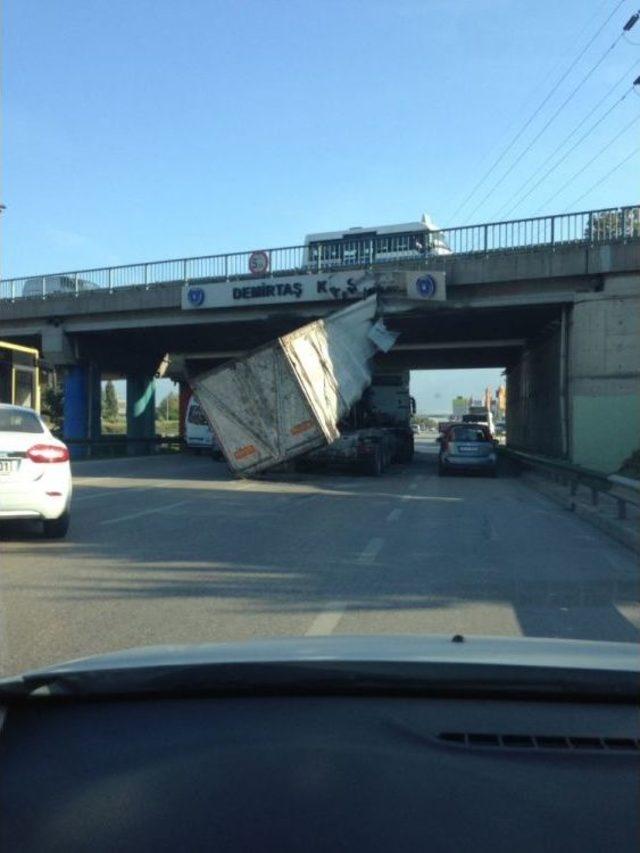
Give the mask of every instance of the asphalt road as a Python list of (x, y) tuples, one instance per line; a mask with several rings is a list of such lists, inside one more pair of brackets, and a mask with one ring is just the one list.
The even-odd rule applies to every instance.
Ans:
[(397, 466), (378, 479), (338, 473), (273, 475), (254, 481), (234, 481), (223, 464), (198, 456), (171, 456), (76, 463), (71, 532), (64, 542), (42, 540), (35, 524), (0, 528), (0, 670), (4, 675), (74, 657), (147, 644), (222, 641), (274, 636), (337, 633), (461, 633), (639, 641), (640, 611), (636, 559), (631, 552), (533, 491), (516, 476), (437, 478), (435, 444), (420, 440), (413, 465)]

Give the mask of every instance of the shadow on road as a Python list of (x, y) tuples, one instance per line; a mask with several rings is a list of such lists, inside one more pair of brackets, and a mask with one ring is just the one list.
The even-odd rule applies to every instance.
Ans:
[[(101, 501), (87, 502), (73, 519), (70, 537), (62, 542), (43, 541), (37, 525), (0, 529), (4, 542), (15, 542), (25, 566), (46, 556), (52, 564), (49, 577), (32, 581), (15, 570), (7, 582), (13, 591), (76, 604), (99, 600), (110, 606), (117, 601), (210, 601), (211, 614), (221, 602), (226, 613), (315, 613), (337, 598), (358, 613), (396, 611), (397, 632), (403, 632), (403, 614), (419, 611), (424, 632), (431, 633), (429, 613), (474, 605), (486, 609), (499, 604), (511, 608), (523, 635), (637, 641), (640, 633), (618, 607), (639, 601), (639, 585), (622, 548), (612, 545), (615, 560), (606, 560), (605, 548), (578, 519), (527, 501), (526, 488), (511, 475), (497, 480), (459, 477), (440, 479), (436, 476), (436, 455), (420, 452), (411, 467), (396, 466), (381, 478), (299, 474), (270, 474), (241, 490), (219, 463), (198, 460), (168, 469), (133, 473), (131, 477), (171, 481), (163, 500), (184, 504), (169, 512), (153, 511), (152, 497), (125, 523), (106, 526)], [(99, 488), (113, 491), (109, 512), (115, 516), (123, 488), (106, 484), (101, 470)], [(394, 527), (384, 521), (392, 507), (402, 507), (407, 520)], [(372, 537), (384, 538), (384, 546), (370, 560), (362, 555)], [(419, 477), (424, 485), (411, 492), (410, 479)]]

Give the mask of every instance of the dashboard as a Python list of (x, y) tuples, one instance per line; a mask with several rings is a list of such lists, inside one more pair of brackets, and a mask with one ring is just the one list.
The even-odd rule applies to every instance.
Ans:
[(640, 849), (640, 734), (637, 707), (619, 704), (369, 696), (221, 697), (110, 699), (30, 699), (7, 705), (0, 733), (0, 850), (5, 851), (321, 851), (591, 851)]

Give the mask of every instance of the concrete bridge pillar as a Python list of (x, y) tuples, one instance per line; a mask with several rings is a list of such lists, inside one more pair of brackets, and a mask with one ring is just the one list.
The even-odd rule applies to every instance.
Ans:
[(569, 333), (568, 362), (569, 416), (569, 442), (571, 459), (575, 464), (609, 473), (616, 471), (625, 459), (640, 448), (640, 275), (606, 277), (602, 293), (584, 295), (577, 299), (573, 307)]
[[(73, 365), (66, 369), (64, 380), (64, 390), (63, 435), (64, 440), (95, 440), (100, 437), (101, 399), (100, 371), (96, 365), (89, 363)], [(73, 459), (85, 458), (89, 453), (88, 445), (76, 445), (70, 443), (70, 452)]]
[(155, 378), (154, 374), (135, 373), (127, 375), (127, 431), (128, 441), (127, 450), (130, 455), (150, 452), (152, 448), (150, 443), (143, 440), (155, 438)]
[(518, 363), (510, 367), (507, 374), (507, 433), (509, 446), (557, 458), (565, 458), (572, 463), (608, 474), (615, 472), (632, 453), (640, 448), (640, 276), (608, 276), (601, 291), (582, 294), (571, 304), (565, 306), (557, 323), (546, 335), (528, 345)]

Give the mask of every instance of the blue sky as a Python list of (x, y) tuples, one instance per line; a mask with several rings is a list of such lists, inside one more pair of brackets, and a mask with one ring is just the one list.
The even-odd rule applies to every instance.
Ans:
[[(187, 0), (4, 0), (3, 200), (2, 273), (7, 276), (300, 243), (307, 232), (418, 219), (424, 210), (444, 226), (491, 220), (512, 202), (522, 184), (609, 89), (612, 103), (640, 72), (640, 23), (631, 34), (636, 45), (622, 39), (526, 156), (519, 153), (613, 41), (636, 7), (625, 2), (505, 161), (464, 209), (458, 205), (620, 0), (317, 0)], [(513, 215), (562, 211), (639, 144), (640, 122), (609, 146), (609, 140), (640, 112), (640, 99), (632, 93)], [(578, 210), (637, 202), (640, 155), (579, 201)], [(544, 201), (598, 151), (607, 151), (545, 209)], [(517, 165), (485, 201), (484, 196), (512, 161)]]

